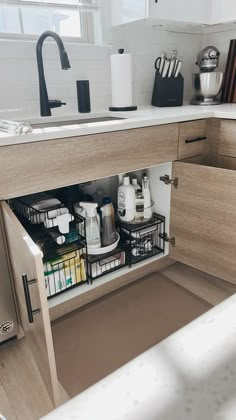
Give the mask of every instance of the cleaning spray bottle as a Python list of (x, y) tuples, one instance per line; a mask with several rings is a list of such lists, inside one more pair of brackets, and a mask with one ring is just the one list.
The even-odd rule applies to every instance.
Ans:
[(130, 184), (130, 180), (129, 176), (125, 176), (123, 179), (123, 184), (118, 187), (117, 203), (118, 205), (118, 213), (120, 220), (124, 221), (125, 222), (130, 222), (134, 220), (135, 212), (135, 190), (134, 186)]
[(152, 210), (151, 195), (149, 185), (149, 179), (147, 175), (144, 175), (142, 181), (142, 189), (144, 200), (144, 219), (151, 219), (152, 217)]
[(88, 249), (100, 248), (101, 246), (101, 241), (100, 232), (97, 215), (97, 210), (98, 205), (97, 203), (87, 202), (80, 202), (80, 206), (84, 208), (86, 212), (86, 236)]

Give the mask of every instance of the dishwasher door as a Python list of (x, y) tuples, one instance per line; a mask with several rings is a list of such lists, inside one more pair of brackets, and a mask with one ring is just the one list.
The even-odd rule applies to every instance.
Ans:
[(2, 217), (0, 213), (0, 345), (5, 341), (10, 339), (18, 334), (18, 322), (16, 312), (15, 304), (12, 287), (6, 251), (6, 244), (3, 231)]

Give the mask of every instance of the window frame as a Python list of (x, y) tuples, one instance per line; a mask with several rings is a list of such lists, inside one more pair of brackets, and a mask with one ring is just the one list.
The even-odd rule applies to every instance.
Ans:
[[(63, 41), (68, 42), (74, 43), (89, 44), (94, 44), (94, 33), (93, 18), (91, 12), (83, 11), (79, 10), (79, 8), (61, 5), (62, 8), (67, 9), (73, 9), (78, 11), (81, 15), (81, 22), (82, 36), (78, 37), (66, 36), (60, 35)], [(37, 41), (39, 34), (12, 33), (0, 32), (0, 39), (13, 40)], [(3, 0), (0, 0), (0, 4), (7, 4), (7, 2)], [(24, 5), (22, 1), (22, 6), (19, 3), (19, 7), (27, 6), (27, 2)], [(13, 3), (8, 3), (8, 5), (13, 4)], [(53, 4), (52, 7), (53, 9)], [(35, 6), (30, 6), (33, 7)]]

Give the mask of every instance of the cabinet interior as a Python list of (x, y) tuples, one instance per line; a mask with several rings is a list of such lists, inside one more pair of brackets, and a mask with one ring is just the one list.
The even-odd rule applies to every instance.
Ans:
[[(54, 190), (45, 191), (53, 196), (60, 198), (61, 202), (72, 207), (74, 203), (85, 199), (80, 197), (92, 197), (93, 201), (100, 205), (104, 196), (110, 196), (116, 209), (117, 203), (117, 190), (119, 183), (119, 179), (117, 175), (92, 181)], [(156, 166), (142, 169), (132, 172), (126, 174), (131, 177), (137, 177), (139, 183), (141, 183), (143, 174), (147, 174), (150, 180), (150, 188), (153, 205), (153, 212), (165, 217), (165, 233), (169, 236), (170, 216), (170, 202), (171, 188), (160, 181), (160, 177), (168, 174), (171, 178), (172, 168), (172, 163), (166, 163)], [(53, 307), (76, 296), (84, 293), (119, 276), (126, 274), (131, 270), (135, 270), (148, 263), (156, 259), (161, 258), (169, 254), (169, 247), (167, 241), (164, 247), (164, 251), (158, 255), (148, 257), (143, 261), (138, 262), (133, 266), (127, 265), (118, 269), (113, 271), (109, 271), (91, 284), (84, 283), (75, 288), (68, 289), (65, 293), (54, 296), (48, 301), (49, 307)], [(35, 239), (35, 225), (28, 225), (27, 230), (34, 241)], [(22, 198), (27, 200), (27, 196)], [(46, 248), (50, 250), (50, 245)], [(20, 221), (24, 223), (21, 217)], [(52, 248), (55, 246), (52, 243)]]

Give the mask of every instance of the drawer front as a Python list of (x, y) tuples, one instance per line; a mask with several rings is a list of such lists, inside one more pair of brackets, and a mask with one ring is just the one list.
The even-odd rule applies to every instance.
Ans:
[(197, 121), (193, 121), (184, 123), (180, 123), (179, 136), (178, 159), (179, 160), (188, 158), (201, 155), (205, 152), (204, 151), (206, 140), (206, 120), (199, 120)]
[(28, 194), (71, 185), (92, 180), (153, 166), (177, 159), (178, 133), (178, 124), (167, 125), (127, 130), (116, 132), (69, 138), (2, 147), (0, 149), (0, 198), (6, 199)]
[(219, 154), (222, 155), (232, 157), (236, 157), (236, 121), (232, 120), (222, 120), (221, 123), (220, 131), (219, 146)]

